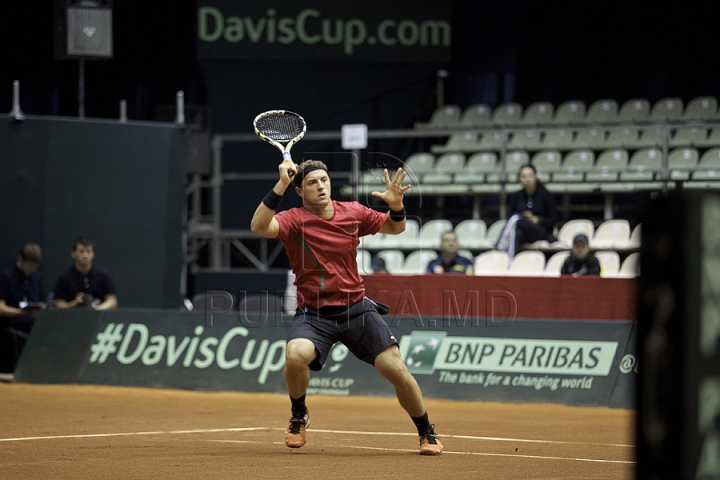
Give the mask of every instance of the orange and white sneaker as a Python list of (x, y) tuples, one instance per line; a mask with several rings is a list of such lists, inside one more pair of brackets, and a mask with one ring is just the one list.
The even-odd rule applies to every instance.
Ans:
[(426, 455), (435, 456), (440, 455), (443, 451), (443, 446), (439, 439), (440, 437), (431, 430), (425, 434), (420, 437), (420, 455)]
[(306, 430), (309, 425), (309, 413), (307, 410), (305, 414), (293, 414), (290, 419), (288, 427), (285, 433), (285, 442), (288, 447), (293, 448), (301, 448), (306, 442)]

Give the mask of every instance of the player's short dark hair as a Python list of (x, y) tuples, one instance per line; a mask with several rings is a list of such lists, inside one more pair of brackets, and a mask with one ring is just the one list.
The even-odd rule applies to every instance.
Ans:
[(293, 179), (295, 186), (300, 188), (302, 187), (302, 183), (306, 174), (312, 171), (320, 169), (328, 171), (327, 165), (321, 161), (317, 160), (307, 160), (298, 165), (297, 171)]
[(41, 247), (35, 243), (26, 243), (22, 248), (19, 253), (19, 255), (23, 260), (38, 263), (41, 261), (42, 255)]
[(75, 251), (78, 245), (81, 245), (87, 247), (92, 247), (94, 244), (90, 237), (86, 236), (78, 236), (74, 241), (72, 245), (72, 251)]

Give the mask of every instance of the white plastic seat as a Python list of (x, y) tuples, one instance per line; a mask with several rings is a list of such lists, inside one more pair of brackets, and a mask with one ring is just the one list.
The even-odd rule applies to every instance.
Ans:
[(458, 152), (470, 152), (478, 150), (477, 134), (470, 132), (465, 132), (463, 133), (450, 135), (450, 136), (445, 144), (437, 145), (432, 145), (430, 148), (431, 152), (435, 153)]
[(453, 229), (452, 223), (448, 220), (444, 219), (435, 219), (427, 222), (420, 227), (417, 243), (411, 246), (414, 248), (437, 249), (439, 248), (442, 234)]
[(458, 153), (446, 153), (437, 159), (434, 166), (435, 173), (440, 174), (450, 174), (464, 171), (465, 165), (465, 155)]
[(552, 123), (554, 111), (554, 107), (552, 103), (544, 101), (536, 102), (529, 105), (524, 112), (521, 120), (523, 125), (548, 125)]
[(460, 122), (462, 110), (458, 105), (445, 105), (437, 108), (432, 114), (429, 122), (416, 122), (414, 126), (417, 129), (426, 129), (450, 127), (460, 125)]
[(593, 236), (592, 241), (593, 248), (600, 249), (624, 248), (629, 242), (631, 231), (630, 226), (628, 221), (623, 219), (614, 219), (605, 221), (597, 227)]
[(508, 143), (507, 147), (511, 149), (519, 149), (536, 150), (540, 149), (542, 144), (541, 139), (541, 132), (537, 130), (522, 130), (514, 133)]
[(558, 125), (565, 125), (580, 124), (584, 122), (587, 108), (584, 102), (580, 100), (570, 100), (562, 103), (558, 106), (552, 119), (552, 123)]
[(620, 173), (620, 179), (623, 181), (652, 181), (656, 173), (662, 170), (662, 151), (654, 147), (647, 148), (637, 149), (633, 154), (628, 163), (627, 170)]
[(681, 121), (683, 117), (683, 111), (684, 105), (682, 99), (678, 98), (662, 98), (654, 104), (650, 113), (650, 120), (654, 122), (674, 122)]
[(639, 223), (633, 229), (629, 239), (628, 248), (636, 249), (641, 247), (642, 225), (643, 224)]
[(485, 238), (479, 248), (483, 248), (494, 249), (501, 234), (505, 227), (507, 223), (507, 219), (499, 219), (491, 224), (488, 228)]
[(561, 276), (561, 270), (565, 260), (569, 257), (570, 253), (568, 250), (564, 250), (555, 253), (548, 259), (545, 265), (544, 272), (544, 276), (553, 277), (557, 277)]
[(693, 127), (684, 127), (676, 129), (676, 130), (669, 142), (669, 146), (674, 147), (680, 147), (701, 146), (705, 145), (706, 139), (709, 131), (705, 128)]
[(462, 221), (456, 226), (454, 230), (457, 236), (459, 245), (464, 248), (475, 249), (484, 248), (487, 231), (487, 225), (482, 219), (468, 219)]
[(405, 161), (404, 170), (407, 171), (413, 182), (416, 183), (418, 177), (425, 173), (430, 173), (434, 170), (435, 155), (428, 153), (414, 153)]
[(404, 231), (399, 234), (395, 235), (384, 234), (384, 237), (382, 241), (382, 249), (399, 249), (418, 244), (418, 239), (420, 227), (418, 221), (414, 219), (408, 218), (406, 221), (406, 226)]
[(507, 252), (496, 250), (491, 250), (482, 253), (476, 257), (474, 265), (474, 274), (477, 276), (506, 276), (508, 272), (509, 258)]
[(601, 99), (594, 102), (589, 106), (586, 117), (586, 122), (590, 124), (594, 123), (603, 124), (608, 124), (617, 123), (618, 104), (616, 100), (612, 99)]
[(606, 277), (610, 278), (617, 277), (620, 267), (620, 258), (618, 252), (611, 250), (601, 250), (594, 253), (600, 264), (601, 270), (601, 277)]
[(568, 150), (573, 148), (573, 132), (569, 129), (551, 129), (545, 131), (542, 142), (542, 147), (548, 149), (555, 149)]
[(492, 115), (492, 123), (497, 126), (517, 126), (522, 124), (522, 114), (523, 113), (522, 106), (518, 103), (504, 103), (498, 106), (497, 106)]
[(697, 165), (699, 156), (698, 151), (694, 148), (677, 148), (668, 154), (668, 168), (670, 171), (670, 178), (674, 180), (688, 180), (692, 171), (694, 170)]
[(603, 151), (599, 156), (595, 165), (595, 170), (587, 173), (586, 178), (587, 182), (596, 182), (617, 181), (620, 170), (625, 170), (628, 162), (628, 151), (622, 148), (614, 148)]
[(557, 235), (558, 243), (569, 248), (572, 246), (575, 235), (580, 234), (585, 234), (591, 242), (594, 235), (594, 225), (591, 220), (585, 219), (575, 219), (569, 221), (562, 225)]
[(385, 238), (389, 236), (385, 234), (377, 233), (373, 235), (368, 235), (360, 237), (359, 241), (360, 241), (358, 248), (369, 250), (378, 250), (383, 248)]
[(631, 278), (636, 277), (640, 275), (640, 252), (634, 252), (629, 255), (622, 263), (617, 276), (621, 278)]
[(417, 275), (425, 273), (428, 263), (438, 257), (438, 253), (433, 250), (424, 249), (412, 251), (408, 254), (399, 273), (407, 275)]
[[(507, 174), (507, 180), (509, 183), (513, 183), (517, 182), (519, 169), (522, 165), (529, 163), (529, 154), (525, 151), (514, 151), (508, 153), (505, 158), (505, 167)], [(487, 183), (495, 183), (499, 182), (499, 173), (492, 173), (487, 175)]]
[(692, 179), (698, 181), (714, 181), (716, 182), (720, 180), (720, 148), (716, 147), (707, 150), (700, 159), (692, 175)]
[(632, 122), (639, 123), (648, 122), (650, 115), (650, 101), (644, 98), (634, 98), (628, 100), (621, 106), (617, 116), (618, 121), (623, 122)]
[(474, 104), (466, 108), (462, 114), (461, 123), (463, 126), (476, 127), (488, 127), (492, 125), (491, 116), (492, 110), (490, 106), (486, 104)]
[(606, 137), (606, 131), (601, 128), (589, 128), (587, 129), (581, 129), (577, 131), (574, 143), (574, 148), (582, 148), (599, 149), (605, 147)]
[(472, 155), (468, 160), (464, 170), (455, 174), (455, 183), (479, 183), (484, 182), (485, 176), (489, 173), (497, 171), (497, 155), (493, 152), (480, 152)]
[(712, 96), (703, 96), (694, 98), (687, 105), (683, 116), (686, 121), (701, 121), (714, 119), (716, 116), (718, 108), (718, 102), (716, 97)]
[(508, 275), (515, 276), (543, 276), (546, 261), (544, 253), (536, 250), (523, 250), (512, 258), (508, 268)]
[(399, 250), (395, 249), (389, 249), (387, 250), (382, 250), (377, 253), (378, 256), (382, 258), (385, 262), (387, 271), (391, 274), (397, 274), (401, 272), (403, 268), (405, 258), (403, 253)]
[(369, 275), (373, 273), (372, 266), (371, 267), (372, 262), (371, 253), (366, 250), (358, 248), (357, 250), (356, 257), (358, 272), (361, 275)]

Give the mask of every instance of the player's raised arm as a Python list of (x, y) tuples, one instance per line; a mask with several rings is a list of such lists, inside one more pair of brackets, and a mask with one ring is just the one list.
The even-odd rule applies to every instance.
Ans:
[(406, 218), (406, 213), (403, 202), (404, 192), (411, 188), (410, 184), (403, 186), (403, 182), (406, 177), (406, 173), (402, 168), (398, 168), (392, 180), (389, 177), (387, 169), (384, 170), (384, 176), (386, 184), (386, 190), (383, 192), (373, 191), (371, 195), (379, 197), (389, 205), (390, 209), (388, 213), (388, 221), (383, 225), (379, 231), (381, 233), (394, 234), (398, 234), (405, 230)]
[(251, 231), (257, 235), (268, 238), (276, 238), (279, 233), (279, 225), (274, 216), (284, 193), (289, 185), (292, 183), (290, 172), (294, 175), (297, 171), (297, 166), (288, 155), (278, 167), (280, 178), (274, 186), (258, 206), (251, 221)]

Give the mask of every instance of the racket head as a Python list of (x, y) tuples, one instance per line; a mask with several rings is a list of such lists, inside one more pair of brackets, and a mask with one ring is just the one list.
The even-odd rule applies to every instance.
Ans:
[(299, 114), (285, 110), (271, 110), (262, 113), (256, 116), (253, 122), (254, 131), (263, 140), (277, 147), (283, 152), (289, 152), (291, 147), (296, 143), (305, 135), (307, 127), (304, 119)]

